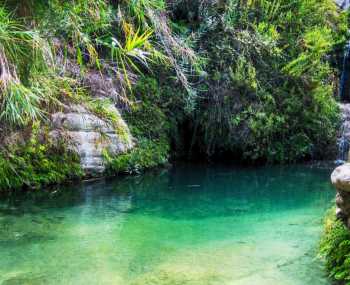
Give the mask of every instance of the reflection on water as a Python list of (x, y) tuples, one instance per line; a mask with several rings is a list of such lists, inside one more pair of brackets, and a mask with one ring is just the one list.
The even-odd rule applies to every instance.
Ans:
[(326, 209), (330, 206), (334, 194), (328, 181), (330, 170), (303, 166), (257, 168), (242, 169), (224, 166), (207, 167), (195, 165), (187, 165), (156, 173), (110, 181), (101, 181), (63, 189), (49, 194), (43, 192), (11, 197), (0, 203), (0, 284), (105, 284), (128, 285), (281, 285), (316, 285), (329, 284), (316, 257), (317, 244), (322, 227), (322, 218)]

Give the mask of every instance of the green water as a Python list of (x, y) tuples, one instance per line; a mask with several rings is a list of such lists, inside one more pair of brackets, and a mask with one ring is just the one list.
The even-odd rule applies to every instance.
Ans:
[(246, 169), (223, 166), (210, 167), (187, 165), (156, 173), (135, 177), (90, 183), (75, 187), (66, 187), (50, 194), (41, 193), (10, 197), (0, 203), (0, 284), (85, 284), (148, 285), (313, 285), (330, 284), (324, 276), (321, 263), (316, 257), (316, 250), (322, 227), (322, 218), (332, 203), (334, 193), (328, 181), (330, 169), (301, 166)]

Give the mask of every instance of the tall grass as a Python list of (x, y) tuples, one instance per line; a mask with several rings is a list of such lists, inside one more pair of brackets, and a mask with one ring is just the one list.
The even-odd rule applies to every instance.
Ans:
[(13, 125), (25, 125), (32, 121), (35, 121), (43, 117), (43, 112), (40, 108), (40, 100), (41, 102), (40, 93), (36, 94), (29, 88), (18, 82), (11, 81), (7, 84), (6, 89), (3, 90), (1, 106), (0, 120), (4, 120), (9, 123)]
[(0, 7), (0, 66), (1, 70), (0, 81), (0, 120), (8, 122), (11, 125), (24, 125), (31, 121), (42, 117), (43, 113), (40, 109), (40, 94), (35, 94), (30, 88), (30, 86), (25, 84), (32, 70), (46, 69), (52, 60), (50, 49), (44, 40), (39, 36), (37, 32), (27, 30), (13, 19), (11, 14), (6, 11), (4, 7)]

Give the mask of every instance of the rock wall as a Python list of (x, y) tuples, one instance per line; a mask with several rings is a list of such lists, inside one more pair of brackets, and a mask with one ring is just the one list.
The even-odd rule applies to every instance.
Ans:
[(102, 100), (109, 99), (111, 103), (108, 110), (113, 113), (118, 118), (117, 127), (107, 120), (97, 116), (82, 105), (73, 104), (65, 107), (63, 111), (53, 114), (51, 117), (52, 126), (51, 137), (56, 138), (64, 137), (68, 143), (68, 147), (79, 154), (81, 161), (81, 165), (87, 176), (101, 176), (106, 168), (105, 162), (103, 156), (105, 149), (112, 156), (124, 153), (133, 148), (134, 144), (128, 127), (122, 118), (117, 108), (124, 108), (121, 98), (121, 85), (116, 76), (111, 76), (107, 71), (113, 71), (113, 69), (104, 66), (106, 70), (89, 70), (82, 72), (80, 66), (72, 61), (65, 61), (60, 57), (59, 63), (62, 65), (64, 74), (72, 77), (78, 80), (78, 82), (88, 90), (89, 95), (96, 100)]
[(342, 220), (347, 226), (350, 230), (350, 163), (345, 163), (334, 170), (331, 176), (331, 180), (337, 192), (336, 197), (336, 214), (338, 218)]
[(72, 149), (80, 156), (82, 168), (87, 176), (99, 176), (103, 174), (106, 166), (102, 153), (106, 150), (112, 155), (116, 155), (124, 153), (133, 147), (133, 140), (130, 134), (128, 127), (121, 117), (118, 110), (111, 104), (110, 111), (113, 112), (118, 119), (118, 127), (107, 121), (98, 117), (81, 105), (72, 105), (65, 107), (65, 111), (56, 113), (52, 115), (52, 130), (50, 134), (52, 138), (64, 138), (68, 143), (68, 148)]
[(341, 164), (347, 161), (348, 161), (350, 141), (350, 104), (340, 104), (339, 107), (340, 107), (341, 115), (341, 124), (338, 138), (337, 142), (338, 146), (338, 151), (337, 164)]

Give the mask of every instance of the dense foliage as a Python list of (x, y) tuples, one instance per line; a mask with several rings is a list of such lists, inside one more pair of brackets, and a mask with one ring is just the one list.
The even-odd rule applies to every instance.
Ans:
[[(76, 154), (66, 149), (63, 141), (54, 143), (48, 138), (39, 134), (40, 125), (35, 125), (33, 131), (27, 139), (16, 137), (12, 138), (11, 147), (3, 148), (0, 154), (0, 192), (4, 190), (25, 188), (30, 189), (38, 189), (43, 186), (47, 186), (66, 182), (67, 181), (81, 178), (83, 174), (80, 166), (79, 159)], [(21, 140), (15, 143), (13, 140)]]
[[(115, 171), (135, 171), (167, 161), (171, 149), (173, 154), (197, 154), (203, 159), (226, 153), (250, 161), (282, 162), (313, 158), (322, 158), (329, 153), (329, 147), (334, 145), (338, 120), (338, 110), (335, 98), (338, 74), (333, 62), (335, 48), (342, 45), (346, 39), (347, 15), (338, 11), (332, 0), (280, 0), (168, 1), (162, 0), (98, 1), (78, 0), (71, 1), (57, 0), (19, 1), (7, 0), (0, 8), (0, 124), (2, 129), (1, 142), (14, 131), (27, 130), (37, 121), (49, 126), (50, 113), (71, 102), (92, 106), (84, 80), (85, 74), (92, 70), (111, 76), (116, 83), (110, 97), (120, 109), (138, 143), (135, 150), (121, 157), (114, 158), (106, 156)], [(94, 106), (92, 107), (103, 116), (109, 115)], [(4, 145), (1, 151), (5, 157), (8, 151)], [(19, 158), (24, 154), (17, 152)]]
[(321, 253), (324, 257), (326, 261), (326, 267), (329, 273), (330, 277), (339, 282), (339, 284), (350, 284), (350, 233), (349, 231), (340, 220), (335, 220), (334, 209), (327, 217), (325, 223), (325, 232), (321, 244)]
[(199, 50), (204, 53), (207, 60), (206, 70), (208, 74), (204, 83), (205, 89), (199, 103), (197, 114), (199, 125), (198, 146), (202, 147), (209, 155), (229, 151), (242, 153), (246, 159), (262, 159), (270, 161), (287, 161), (320, 156), (334, 142), (338, 111), (334, 98), (335, 71), (331, 66), (328, 58), (337, 42), (342, 42), (346, 25), (343, 16), (338, 15), (333, 1), (294, 1), (278, 0), (272, 1), (258, 0), (245, 2), (241, 1), (227, 1), (222, 13), (215, 11), (208, 14), (204, 12), (198, 29), (199, 37)]

